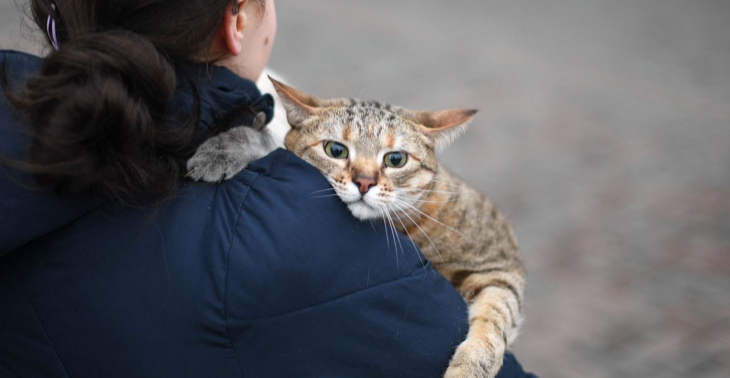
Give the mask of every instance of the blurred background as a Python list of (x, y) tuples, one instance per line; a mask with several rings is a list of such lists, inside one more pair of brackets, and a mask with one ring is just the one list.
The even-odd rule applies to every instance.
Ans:
[[(730, 1), (724, 0), (504, 0), (399, 0), (276, 0), (280, 26), (271, 66), (298, 88), (323, 97), (344, 96), (384, 100), (416, 109), (477, 108), (481, 111), (469, 131), (442, 154), (442, 161), (463, 178), (489, 195), (512, 221), (529, 273), (525, 326), (514, 350), (525, 367), (545, 377), (730, 377)], [(20, 8), (5, 0), (0, 6), (0, 47), (42, 53), (33, 30), (21, 26)]]

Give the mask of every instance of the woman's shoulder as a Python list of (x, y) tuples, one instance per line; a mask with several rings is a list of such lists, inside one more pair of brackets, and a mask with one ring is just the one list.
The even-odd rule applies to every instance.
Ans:
[(4, 50), (0, 49), (0, 68), (4, 69), (10, 84), (12, 85), (16, 81), (24, 79), (24, 76), (28, 74), (39, 70), (43, 62), (43, 58), (24, 52), (12, 50)]
[[(227, 192), (245, 195), (232, 235), (230, 261), (230, 269), (238, 274), (227, 279), (238, 287), (260, 287), (261, 300), (274, 299), (267, 306), (255, 307), (245, 306), (233, 311), (243, 318), (263, 318), (277, 316), (328, 301), (346, 294), (400, 279), (407, 279), (424, 272), (424, 262), (416, 248), (399, 235), (386, 230), (381, 223), (362, 222), (354, 218), (338, 197), (334, 195), (328, 182), (316, 169), (289, 151), (280, 149), (252, 164), (247, 171), (257, 175), (247, 178), (245, 173), (224, 184)], [(248, 183), (248, 187), (237, 187), (237, 180)], [(244, 300), (233, 300), (244, 305)]]
[(42, 58), (35, 55), (29, 53), (16, 50), (0, 49), (0, 59), (7, 59), (9, 63), (32, 63), (34, 64), (42, 61)]
[[(463, 338), (466, 328), (466, 305), (449, 283), (433, 269), (409, 240), (384, 228), (381, 222), (363, 222), (355, 219), (337, 196), (332, 195), (330, 184), (317, 170), (289, 151), (279, 150), (253, 163), (246, 172), (223, 184), (227, 192), (241, 191), (236, 182), (246, 182), (248, 186), (232, 235), (228, 260), (225, 297), (229, 329), (247, 376), (438, 376), (442, 373), (454, 349)], [(288, 360), (287, 365), (277, 362), (283, 355)]]
[[(90, 211), (94, 207), (87, 201), (80, 201), (76, 199), (62, 199), (45, 192), (29, 189), (31, 180), (27, 174), (10, 170), (6, 164), (0, 163), (0, 231), (0, 257), (33, 240)], [(0, 89), (0, 158), (22, 160), (28, 149), (29, 138), (28, 133), (23, 131), (23, 126), (10, 106), (5, 99), (4, 91)], [(44, 59), (23, 52), (8, 50), (0, 50), (0, 79), (12, 89), (23, 84), (28, 76), (40, 69)]]
[[(234, 287), (259, 288), (254, 291), (228, 293), (232, 300), (229, 310), (242, 319), (261, 319), (279, 316), (328, 302), (349, 294), (392, 283), (423, 280), (426, 275), (435, 274), (414, 245), (400, 234), (393, 233), (380, 222), (363, 222), (353, 217), (348, 209), (332, 191), (329, 182), (313, 167), (289, 151), (279, 149), (252, 164), (242, 173), (221, 185), (218, 190), (226, 192), (227, 203), (235, 203), (239, 210), (230, 226), (229, 274), (228, 281)], [(268, 302), (266, 306), (249, 306), (253, 303)], [(234, 298), (239, 294), (247, 297)]]

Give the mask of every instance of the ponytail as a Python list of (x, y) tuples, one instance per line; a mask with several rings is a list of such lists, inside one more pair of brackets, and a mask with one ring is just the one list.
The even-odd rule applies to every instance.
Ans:
[[(0, 72), (6, 97), (30, 127), (31, 143), (27, 161), (8, 161), (0, 156), (0, 161), (33, 174), (38, 184), (67, 196), (92, 194), (125, 203), (135, 202), (139, 197), (153, 195), (165, 197), (173, 194), (184, 176), (185, 162), (193, 153), (203, 135), (196, 135), (200, 113), (200, 102), (195, 83), (189, 83), (194, 100), (188, 121), (167, 118), (176, 116), (167, 111), (178, 84), (173, 67), (201, 61), (212, 62), (219, 58), (213, 50), (225, 12), (230, 10), (237, 0), (28, 0), (37, 26), (46, 33), (54, 49), (45, 60), (42, 68), (17, 91), (9, 89), (6, 70)], [(233, 120), (250, 111), (247, 107), (238, 107), (222, 118)], [(214, 124), (205, 132), (222, 131), (229, 126)], [(253, 0), (264, 9), (265, 0)]]
[(127, 31), (110, 31), (83, 35), (70, 41), (47, 57), (40, 71), (29, 78), (25, 87), (13, 93), (3, 79), (3, 87), (8, 100), (25, 118), (32, 127), (32, 140), (27, 161), (21, 168), (34, 174), (39, 186), (50, 188), (63, 195), (95, 194), (121, 202), (129, 202), (141, 195), (169, 195), (177, 188), (185, 166), (185, 160), (192, 152), (192, 142), (197, 121), (183, 127), (168, 121), (168, 107), (176, 88), (176, 76), (170, 63), (148, 39)]

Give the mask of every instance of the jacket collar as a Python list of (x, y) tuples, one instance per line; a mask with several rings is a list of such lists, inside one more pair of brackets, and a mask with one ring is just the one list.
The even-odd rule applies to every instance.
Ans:
[(181, 109), (184, 113), (193, 106), (194, 98), (191, 82), (195, 84), (201, 101), (199, 132), (205, 132), (227, 117), (231, 111), (242, 106), (250, 107), (256, 113), (252, 114), (245, 112), (234, 121), (234, 125), (251, 125), (255, 115), (261, 112), (265, 113), (267, 124), (273, 118), (274, 110), (274, 98), (269, 94), (262, 95), (254, 82), (241, 77), (225, 67), (209, 64), (193, 64), (177, 67), (176, 72), (178, 79), (178, 93), (173, 104), (173, 109)]

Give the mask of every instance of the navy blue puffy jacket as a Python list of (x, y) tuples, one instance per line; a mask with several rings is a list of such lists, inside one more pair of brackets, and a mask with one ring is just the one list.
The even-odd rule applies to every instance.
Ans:
[[(63, 199), (49, 193), (26, 190), (0, 172), (0, 377), (217, 377), (439, 377), (467, 329), (465, 304), (444, 278), (422, 261), (407, 240), (400, 241), (406, 251), (397, 255), (382, 226), (357, 222), (336, 197), (318, 198), (312, 193), (330, 186), (313, 167), (287, 151), (277, 150), (222, 185), (189, 184), (158, 214), (151, 218), (151, 207), (124, 209), (86, 199)], [(217, 67), (209, 78), (198, 81), (203, 102), (202, 125), (209, 125), (234, 105), (247, 102), (270, 114), (270, 98), (261, 95), (253, 84)], [(26, 140), (4, 97), (0, 98), (0, 146), (5, 157), (23, 159)], [(0, 52), (11, 80), (19, 84), (43, 62), (38, 58), (14, 52)], [(507, 355), (501, 377), (525, 376), (513, 357)], [(28, 179), (14, 171), (13, 176), (21, 181)], [(191, 101), (182, 95), (181, 105)]]

